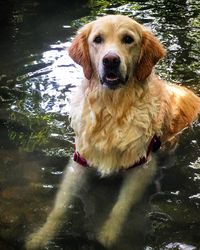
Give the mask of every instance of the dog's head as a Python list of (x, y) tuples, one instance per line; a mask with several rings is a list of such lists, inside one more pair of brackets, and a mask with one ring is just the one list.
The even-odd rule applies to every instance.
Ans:
[(100, 18), (84, 26), (79, 32), (72, 42), (71, 46), (69, 49), (69, 54), (75, 62), (82, 66), (86, 78), (90, 79), (93, 77), (97, 78), (101, 84), (109, 88), (114, 89), (124, 85), (134, 78), (138, 81), (143, 81), (150, 75), (155, 64), (165, 55), (165, 51), (163, 47), (154, 35), (148, 31), (141, 25), (128, 17), (120, 15), (108, 15)]

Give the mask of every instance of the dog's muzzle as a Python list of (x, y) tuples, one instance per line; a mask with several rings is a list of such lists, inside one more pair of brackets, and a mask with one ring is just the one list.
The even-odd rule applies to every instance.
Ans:
[(120, 71), (120, 66), (121, 62), (120, 58), (117, 54), (113, 52), (109, 52), (104, 56), (102, 60), (103, 68), (103, 74), (101, 80), (102, 85), (107, 87), (111, 89), (116, 89), (119, 87), (124, 86), (128, 79), (128, 77), (123, 77)]

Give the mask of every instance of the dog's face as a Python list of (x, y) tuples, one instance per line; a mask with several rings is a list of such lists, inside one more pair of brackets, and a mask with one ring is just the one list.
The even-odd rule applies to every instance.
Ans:
[(101, 84), (110, 88), (113, 89), (117, 88), (119, 86), (124, 85), (133, 74), (134, 66), (135, 66), (139, 56), (141, 44), (141, 38), (142, 36), (140, 27), (137, 23), (128, 18), (112, 16), (107, 16), (109, 17), (99, 19), (99, 20), (93, 23), (88, 39), (89, 51), (92, 66), (97, 76), (99, 77)]
[(150, 75), (153, 67), (161, 57), (165, 56), (165, 51), (160, 43), (153, 35), (153, 34), (145, 30), (142, 25), (139, 24), (135, 21), (125, 16), (119, 15), (110, 15), (97, 19), (97, 20), (86, 25), (81, 29), (79, 34), (75, 37), (69, 50), (69, 54), (73, 60), (82, 66), (84, 71), (85, 77), (90, 80), (92, 77), (97, 78), (100, 84), (111, 89), (115, 89), (124, 85), (134, 78), (138, 81), (143, 81)]

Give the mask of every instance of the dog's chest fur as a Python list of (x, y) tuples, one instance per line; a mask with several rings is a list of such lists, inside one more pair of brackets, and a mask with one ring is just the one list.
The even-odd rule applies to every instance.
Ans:
[(104, 174), (108, 174), (113, 171), (117, 171), (121, 168), (127, 168), (133, 164), (146, 154), (148, 146), (152, 138), (155, 134), (160, 135), (162, 119), (162, 109), (159, 98), (153, 89), (148, 86), (134, 86), (136, 87), (128, 86), (125, 88), (113, 91), (97, 88), (92, 89), (88, 86), (83, 86), (76, 94), (73, 98), (71, 103), (72, 107), (71, 115), (72, 119), (72, 127), (74, 128), (76, 135), (76, 145), (79, 152), (88, 162), (92, 166), (96, 167)]

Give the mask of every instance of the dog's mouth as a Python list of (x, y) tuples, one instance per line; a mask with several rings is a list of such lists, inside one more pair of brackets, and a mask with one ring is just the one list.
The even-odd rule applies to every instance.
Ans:
[(102, 78), (101, 80), (101, 84), (104, 86), (110, 88), (108, 89), (113, 89), (113, 90), (118, 88), (124, 86), (128, 79), (128, 76), (124, 78), (125, 77), (122, 77), (120, 73), (112, 72), (105, 72), (105, 73)]

